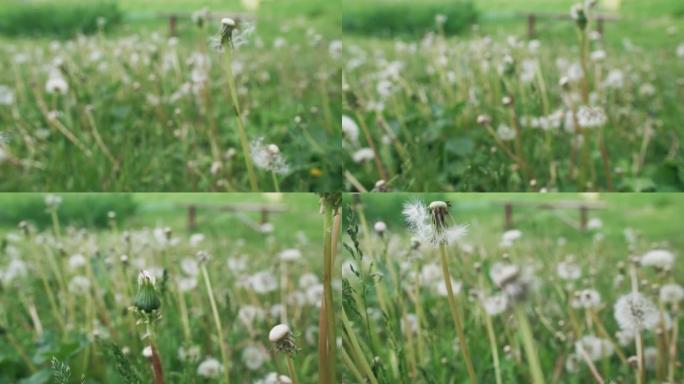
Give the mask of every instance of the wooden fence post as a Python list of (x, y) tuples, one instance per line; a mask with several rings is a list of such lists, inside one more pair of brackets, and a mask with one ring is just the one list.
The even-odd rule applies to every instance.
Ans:
[(196, 206), (192, 205), (189, 205), (187, 209), (188, 209), (187, 214), (187, 226), (189, 230), (194, 230), (196, 226)]
[(170, 15), (169, 16), (169, 35), (172, 37), (177, 36), (177, 15), (173, 14), (172, 14)]
[(587, 229), (588, 217), (588, 208), (585, 206), (581, 206), (580, 209), (580, 228), (581, 230), (585, 230)]
[(505, 219), (504, 230), (508, 230), (512, 229), (513, 225), (512, 215), (513, 211), (513, 207), (511, 203), (506, 203), (504, 208), (505, 214)]
[(532, 13), (528, 15), (528, 38), (533, 38), (536, 34), (536, 15)]

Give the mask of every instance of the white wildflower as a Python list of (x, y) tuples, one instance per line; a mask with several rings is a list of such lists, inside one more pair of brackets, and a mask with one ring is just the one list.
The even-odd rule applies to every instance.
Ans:
[(633, 332), (637, 331), (653, 329), (657, 324), (659, 320), (659, 314), (656, 306), (652, 301), (641, 293), (636, 292), (624, 295), (619, 298), (614, 307), (614, 316), (619, 326), (623, 330), (628, 330)]
[(207, 378), (217, 378), (223, 371), (223, 367), (221, 363), (217, 359), (210, 357), (208, 357), (200, 363), (197, 369), (197, 374), (202, 377)]
[(255, 166), (259, 168), (280, 174), (284, 174), (289, 172), (289, 166), (280, 152), (279, 148), (274, 144), (270, 144), (266, 145), (263, 138), (258, 138), (251, 143), (251, 148), (250, 153)]
[(670, 269), (674, 264), (675, 255), (671, 252), (667, 250), (661, 249), (656, 249), (646, 252), (641, 258), (640, 262), (642, 266), (649, 267), (653, 267), (661, 269)]

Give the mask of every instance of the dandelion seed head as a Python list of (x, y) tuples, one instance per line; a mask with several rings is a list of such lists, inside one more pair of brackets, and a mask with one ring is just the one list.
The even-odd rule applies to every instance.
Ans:
[(652, 267), (662, 269), (671, 269), (674, 264), (675, 257), (674, 253), (664, 249), (655, 249), (650, 251), (649, 251), (642, 256), (640, 260), (640, 264), (645, 267)]
[(658, 310), (654, 303), (647, 297), (641, 293), (635, 292), (621, 296), (614, 305), (614, 316), (621, 330), (626, 330), (634, 332), (638, 331), (654, 329), (658, 322)]
[(210, 379), (219, 377), (223, 371), (223, 367), (221, 363), (216, 359), (211, 357), (208, 357), (200, 363), (197, 369), (197, 374), (202, 377), (206, 378), (210, 378)]
[(575, 343), (575, 352), (578, 356), (582, 356), (582, 352), (586, 353), (586, 356), (592, 361), (597, 361), (611, 356), (614, 351), (613, 347), (609, 340), (596, 337), (596, 336), (591, 335), (589, 336), (584, 336)]
[(499, 294), (485, 297), (481, 301), (486, 313), (490, 316), (494, 316), (498, 315), (502, 313), (507, 309), (508, 305), (508, 298), (504, 295)]
[(670, 283), (662, 286), (659, 291), (659, 298), (661, 302), (666, 303), (672, 304), (676, 304), (683, 300), (684, 300), (684, 287), (678, 284), (674, 283)]

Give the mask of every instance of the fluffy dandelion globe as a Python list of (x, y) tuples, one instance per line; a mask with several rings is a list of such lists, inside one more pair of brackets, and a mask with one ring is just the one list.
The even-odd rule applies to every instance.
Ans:
[(655, 304), (647, 297), (641, 293), (636, 292), (624, 295), (618, 299), (614, 307), (614, 316), (619, 326), (622, 330), (634, 332), (644, 330), (653, 330), (659, 321), (659, 313)]
[(223, 371), (223, 366), (218, 360), (214, 358), (209, 357), (200, 363), (197, 369), (197, 374), (202, 377), (207, 378), (217, 378)]
[(640, 260), (640, 265), (647, 267), (652, 267), (660, 269), (671, 269), (674, 263), (675, 255), (671, 252), (667, 250), (660, 249), (656, 249), (648, 252), (643, 255)]
[(379, 221), (374, 224), (374, 231), (379, 234), (382, 235), (387, 229), (387, 228), (386, 224), (382, 221)]

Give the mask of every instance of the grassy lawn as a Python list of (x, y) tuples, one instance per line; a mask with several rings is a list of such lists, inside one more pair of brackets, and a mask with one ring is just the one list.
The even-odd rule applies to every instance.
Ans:
[[(684, 209), (684, 197), (680, 195), (474, 194), (365, 194), (361, 199), (363, 208), (355, 211), (360, 230), (353, 240), (348, 235), (344, 240), (351, 250), (358, 243), (357, 253), (343, 252), (344, 299), (345, 329), (343, 347), (347, 353), (365, 352), (361, 357), (345, 364), (344, 377), (375, 376), (378, 382), (447, 382), (457, 375), (465, 378), (467, 360), (471, 358), (477, 382), (528, 383), (544, 381), (531, 379), (530, 361), (537, 361), (545, 381), (569, 384), (593, 382), (584, 360), (572, 366), (577, 340), (590, 341), (595, 337), (615, 340), (617, 332), (625, 329), (623, 318), (615, 307), (638, 284), (640, 292), (651, 300), (657, 300), (659, 287), (667, 283), (682, 283), (682, 248), (680, 216)], [(602, 201), (607, 207), (591, 213), (594, 229), (580, 232), (559, 220), (555, 212), (526, 208), (515, 213), (517, 234), (504, 231), (502, 201), (528, 202), (581, 200)], [(452, 204), (445, 226), (466, 225), (468, 231), (455, 240), (431, 241), (418, 231), (409, 231), (402, 213), (403, 204), (419, 196), (427, 204), (436, 200), (448, 200)], [(602, 377), (628, 381), (638, 374), (617, 354), (634, 355), (634, 340), (620, 341), (617, 353), (612, 349), (604, 356), (593, 357), (594, 371)], [(629, 272), (630, 257), (639, 257), (654, 249), (667, 249), (675, 254), (668, 273), (644, 265)], [(580, 292), (591, 292), (600, 297), (589, 311), (573, 302)], [(653, 354), (659, 341), (654, 328), (642, 331), (643, 345)], [(503, 308), (497, 311), (478, 305), (492, 297), (503, 297)], [(667, 369), (655, 370), (651, 363), (644, 382), (654, 382), (666, 375)], [(386, 368), (357, 373), (364, 366), (363, 356), (373, 356), (372, 365)], [(522, 310), (529, 318), (531, 333), (525, 337), (522, 324), (528, 321), (515, 311)], [(515, 282), (497, 280), (499, 268), (512, 268), (506, 276)], [(682, 318), (676, 306), (668, 315), (681, 328)], [(450, 276), (455, 298), (449, 299), (444, 276)], [(374, 230), (376, 221), (384, 221), (388, 227), (381, 233)], [(676, 359), (669, 359), (670, 372), (676, 375)], [(667, 363), (660, 357), (656, 359), (662, 368)], [(576, 218), (577, 212), (565, 212), (569, 217)], [(683, 342), (679, 337), (674, 344), (681, 348)], [(565, 272), (572, 268), (576, 272), (572, 277)], [(433, 228), (428, 210), (427, 226)], [(629, 273), (634, 276), (630, 287)]]

